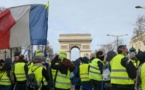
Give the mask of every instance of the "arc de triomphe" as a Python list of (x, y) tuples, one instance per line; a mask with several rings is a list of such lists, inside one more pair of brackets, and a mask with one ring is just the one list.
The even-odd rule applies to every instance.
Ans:
[(92, 42), (91, 34), (60, 34), (59, 36), (59, 40), (60, 48), (61, 50), (65, 50), (67, 54), (67, 58), (69, 58), (70, 60), (71, 56), (71, 50), (74, 48), (78, 48), (80, 51), (80, 55), (81, 57), (86, 56), (89, 58), (90, 58), (91, 52), (91, 40)]

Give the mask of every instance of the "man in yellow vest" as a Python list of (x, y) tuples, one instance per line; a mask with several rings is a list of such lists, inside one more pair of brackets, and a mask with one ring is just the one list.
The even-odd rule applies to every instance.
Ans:
[(134, 80), (136, 76), (136, 68), (131, 61), (131, 60), (126, 57), (127, 53), (128, 55), (128, 50), (126, 46), (127, 45), (121, 45), (117, 48), (118, 54), (119, 55), (117, 55), (110, 61), (111, 69), (111, 76), (110, 74), (111, 78), (112, 90), (134, 90), (134, 82), (133, 78)]
[(79, 67), (79, 74), (81, 81), (82, 90), (91, 90), (92, 89), (91, 84), (91, 82), (89, 78), (89, 64), (88, 63), (89, 59), (87, 57), (83, 57), (82, 59), (82, 63)]
[[(32, 73), (33, 72), (35, 76), (36, 84), (37, 82), (38, 89), (34, 89), (37, 90), (48, 90), (48, 89), (47, 85), (48, 87), (48, 82), (47, 81), (49, 80), (48, 71), (47, 72), (46, 68), (43, 67), (42, 63), (44, 60), (44, 55), (39, 49), (36, 53), (36, 54), (33, 59), (32, 62), (33, 60), (34, 65), (33, 66), (29, 68), (28, 75)], [(34, 90), (32, 89), (27, 87), (27, 90)]]
[(70, 84), (71, 86), (70, 79), (70, 71), (71, 73), (74, 69), (75, 68), (73, 63), (69, 60), (67, 59), (67, 55), (65, 51), (64, 50), (60, 50), (59, 53), (59, 57), (56, 57), (52, 60), (51, 64), (51, 68), (56, 70), (56, 72), (54, 78), (55, 83), (54, 88), (56, 90), (70, 90)]
[(102, 85), (103, 81), (102, 83), (103, 80), (102, 75), (103, 69), (103, 65), (104, 55), (102, 51), (98, 51), (96, 54), (96, 58), (94, 59), (93, 60), (90, 64), (89, 73), (89, 78), (91, 79), (93, 86), (94, 90), (101, 90), (102, 86), (103, 87)]
[(25, 62), (24, 57), (22, 54), (20, 57), (19, 55), (19, 59), (14, 65), (14, 74), (16, 83), (15, 88), (15, 90), (26, 90), (26, 78), (28, 71), (28, 67), (26, 63), (25, 64), (26, 60)]
[(140, 66), (138, 68), (137, 73), (135, 86), (135, 90), (145, 90), (145, 52), (141, 52), (136, 55), (137, 58), (140, 62)]

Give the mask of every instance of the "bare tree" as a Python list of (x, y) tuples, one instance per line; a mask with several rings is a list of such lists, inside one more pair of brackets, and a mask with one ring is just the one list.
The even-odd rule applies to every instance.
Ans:
[(145, 33), (145, 17), (143, 16), (138, 16), (137, 21), (136, 19), (135, 27), (133, 33), (135, 37), (137, 37)]
[[(47, 52), (46, 53), (48, 58), (51, 59), (55, 56), (54, 55), (53, 49), (50, 45), (49, 47), (49, 42), (48, 40), (46, 46), (44, 45), (38, 45), (37, 48), (39, 50), (43, 52)], [(45, 51), (45, 50), (46, 50), (47, 51)]]

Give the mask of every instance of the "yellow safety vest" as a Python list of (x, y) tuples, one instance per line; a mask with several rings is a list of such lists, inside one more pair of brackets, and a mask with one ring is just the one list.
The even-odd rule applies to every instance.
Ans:
[(26, 80), (26, 76), (24, 68), (25, 64), (24, 62), (17, 62), (14, 66), (14, 73), (16, 77), (16, 80), (19, 81), (25, 81)]
[(130, 79), (127, 73), (126, 68), (121, 65), (121, 59), (125, 58), (124, 57), (124, 55), (120, 54), (119, 54), (113, 58), (110, 62), (111, 68), (111, 84), (127, 85), (131, 85), (135, 83), (134, 82), (132, 79)]
[[(54, 80), (56, 72), (56, 69), (52, 69), (51, 67), (51, 71), (53, 80)], [(58, 63), (55, 63), (55, 65), (58, 65)], [(50, 64), (51, 66), (51, 63)]]
[(98, 66), (98, 61), (102, 62), (103, 63), (102, 61), (97, 58), (96, 58), (90, 63), (89, 74), (89, 78), (93, 80), (102, 81), (102, 75)]
[(32, 67), (34, 64), (32, 61), (28, 66), (28, 69)]
[(6, 70), (5, 72), (1, 72), (0, 75), (1, 79), (0, 77), (0, 85), (10, 86), (11, 84), (11, 82), (8, 76), (7, 75)]
[(90, 81), (89, 76), (89, 71), (88, 70), (89, 64), (83, 64), (79, 66), (80, 76), (81, 82)]
[[(39, 89), (38, 90), (41, 90), (42, 87), (42, 80), (44, 85), (48, 85), (48, 84), (46, 80), (45, 77), (44, 78), (42, 74), (43, 67), (41, 66), (34, 65), (32, 68), (29, 69), (28, 74), (32, 73), (32, 71), (34, 71), (33, 73), (35, 74), (35, 78), (37, 82), (37, 84), (39, 86)], [(36, 68), (37, 68), (37, 69)], [(36, 69), (36, 70), (35, 69)], [(35, 71), (34, 70), (35, 70)]]
[(140, 63), (140, 61), (138, 59), (137, 62), (135, 60), (131, 60), (136, 68), (137, 67), (138, 67)]
[(70, 71), (68, 69), (67, 74), (68, 75), (64, 74), (63, 74), (58, 70), (56, 78), (55, 86), (56, 88), (65, 89), (70, 89), (70, 84), (71, 86), (70, 79)]
[(140, 86), (142, 86), (142, 90), (145, 90), (145, 63), (144, 63), (141, 68), (141, 81), (142, 85)]

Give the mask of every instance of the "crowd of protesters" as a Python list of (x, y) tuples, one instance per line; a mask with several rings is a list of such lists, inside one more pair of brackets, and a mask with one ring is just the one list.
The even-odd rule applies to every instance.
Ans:
[[(45, 58), (43, 53), (42, 52), (38, 50), (31, 61), (27, 61), (24, 56), (19, 54), (16, 59), (17, 60), (12, 60), (11, 58), (7, 58), (4, 60), (0, 59), (0, 90), (71, 90), (124, 90), (145, 90), (145, 52), (140, 51), (136, 53), (135, 49), (129, 51), (125, 45), (120, 45), (117, 49), (117, 54), (116, 52), (112, 50), (108, 51), (106, 55), (105, 55), (103, 51), (100, 50), (96, 52), (96, 56), (89, 59), (88, 57), (84, 56), (85, 57), (80, 57), (74, 61), (67, 59), (67, 55), (65, 51), (64, 50), (60, 50), (58, 55), (56, 55), (51, 61), (47, 58)], [(72, 89), (73, 85), (75, 87)]]

